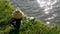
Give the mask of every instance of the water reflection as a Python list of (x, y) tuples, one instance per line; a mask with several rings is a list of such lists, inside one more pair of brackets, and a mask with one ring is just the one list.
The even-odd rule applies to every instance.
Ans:
[(48, 22), (47, 20), (46, 24), (50, 24), (49, 20)]
[[(38, 3), (41, 9), (42, 8), (44, 12), (44, 13), (48, 15), (48, 14), (51, 15), (51, 14), (53, 15), (45, 19), (47, 22), (45, 23), (50, 24), (50, 21), (54, 19), (56, 16), (57, 18), (57, 14), (53, 14), (53, 12), (56, 10), (53, 10), (54, 6), (59, 0), (37, 0)], [(55, 5), (55, 7), (56, 7), (56, 6)]]
[(53, 9), (53, 5), (57, 3), (59, 1), (55, 0), (53, 1), (51, 0), (37, 0), (38, 3), (40, 7), (44, 9), (43, 12), (44, 10), (45, 14), (51, 12), (49, 11)]

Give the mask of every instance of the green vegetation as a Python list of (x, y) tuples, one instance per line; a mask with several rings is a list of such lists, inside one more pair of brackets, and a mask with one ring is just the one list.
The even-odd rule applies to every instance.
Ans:
[[(60, 34), (60, 29), (56, 26), (50, 26), (39, 20), (37, 18), (31, 19), (26, 16), (23, 16), (23, 21), (22, 19), (21, 27), (19, 31), (20, 34)], [(11, 27), (9, 23), (11, 19), (12, 10), (13, 11), (16, 9), (10, 5), (8, 1), (3, 1), (1, 0), (0, 3), (0, 34), (9, 34), (10, 30), (14, 30), (14, 28), (12, 25)], [(14, 33), (15, 31), (12, 32)]]

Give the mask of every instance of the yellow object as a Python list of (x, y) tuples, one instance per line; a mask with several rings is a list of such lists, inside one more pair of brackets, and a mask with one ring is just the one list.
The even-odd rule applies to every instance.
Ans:
[(15, 11), (13, 14), (13, 18), (17, 19), (21, 19), (24, 14), (22, 11), (17, 11), (19, 12)]

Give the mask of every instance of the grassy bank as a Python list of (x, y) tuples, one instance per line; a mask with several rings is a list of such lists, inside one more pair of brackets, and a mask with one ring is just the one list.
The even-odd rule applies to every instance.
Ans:
[[(18, 33), (23, 34), (60, 34), (60, 29), (56, 26), (50, 26), (39, 20), (37, 18), (31, 19), (26, 16), (24, 16), (22, 21), (20, 31), (19, 29), (20, 32)], [(10, 30), (15, 30), (14, 29), (14, 27), (12, 25), (11, 27), (9, 23), (11, 19), (11, 16), (12, 12), (16, 9), (10, 5), (8, 1), (6, 1), (0, 0), (0, 34), (9, 34)], [(14, 32), (15, 31), (13, 31), (13, 32)]]

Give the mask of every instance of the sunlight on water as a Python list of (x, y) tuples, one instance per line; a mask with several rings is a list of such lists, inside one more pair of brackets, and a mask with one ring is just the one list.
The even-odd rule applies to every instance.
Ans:
[(48, 24), (50, 24), (50, 22), (45, 22)]
[[(51, 13), (51, 11), (54, 7), (54, 5), (59, 1), (55, 0), (37, 0), (38, 5), (39, 3), (40, 9), (41, 7), (46, 15), (47, 13), (47, 15)], [(57, 15), (56, 14), (52, 14), (52, 16), (45, 19), (46, 20), (50, 20), (54, 19)], [(48, 21), (45, 23), (50, 24), (50, 22)], [(53, 10), (53, 12), (54, 12), (54, 11)]]
[(46, 19), (44, 20), (51, 20), (55, 18), (56, 17), (51, 16), (53, 17), (49, 17)]
[(45, 19), (46, 20), (50, 20), (54, 19), (57, 15), (58, 14), (53, 14), (52, 16)]
[(48, 11), (53, 8), (53, 5), (57, 3), (57, 0), (54, 0), (52, 3), (52, 0), (37, 0), (37, 1), (41, 8), (43, 8), (45, 12)]

